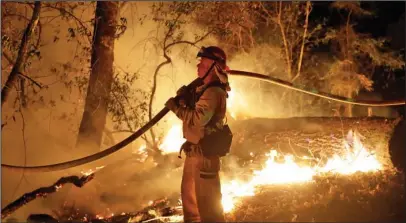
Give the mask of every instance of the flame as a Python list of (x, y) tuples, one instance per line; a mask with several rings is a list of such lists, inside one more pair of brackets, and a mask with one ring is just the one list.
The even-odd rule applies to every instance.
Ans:
[[(352, 174), (359, 171), (362, 172), (377, 171), (382, 169), (383, 167), (376, 157), (373, 151), (368, 150), (361, 142), (359, 134), (349, 130), (346, 140), (343, 140), (344, 154), (335, 154), (323, 164), (314, 166), (302, 166), (295, 162), (294, 156), (288, 154), (281, 157), (284, 162), (278, 162), (276, 158), (280, 156), (277, 152), (271, 148), (263, 169), (254, 171), (250, 180), (233, 179), (227, 182), (222, 182), (222, 203), (225, 213), (231, 212), (241, 197), (254, 196), (259, 186), (274, 184), (301, 183), (308, 183), (312, 182), (314, 177), (326, 173), (347, 174)], [(165, 154), (174, 152), (178, 152), (180, 147), (185, 141), (182, 136), (182, 128), (181, 124), (175, 123), (170, 129), (162, 142), (159, 146), (160, 150)], [(230, 115), (234, 118), (243, 113), (247, 105), (246, 101), (237, 94), (239, 93), (232, 90), (229, 92), (228, 105)], [(300, 159), (307, 160), (312, 158), (305, 156)], [(145, 145), (138, 150), (145, 151)], [(250, 153), (250, 156), (254, 157), (254, 153)]]
[[(274, 149), (268, 154), (269, 158), (266, 162), (265, 168), (259, 171), (254, 171), (252, 179), (248, 182), (241, 182), (237, 180), (222, 184), (222, 204), (225, 212), (231, 212), (235, 205), (236, 199), (240, 197), (251, 196), (255, 195), (256, 188), (261, 185), (278, 184), (290, 183), (311, 182), (314, 176), (329, 172), (341, 174), (352, 174), (359, 171), (364, 172), (377, 171), (382, 169), (383, 167), (376, 157), (373, 151), (369, 152), (360, 141), (358, 134), (354, 133), (350, 130), (349, 134), (351, 142), (346, 141), (344, 144), (348, 152), (342, 156), (335, 154), (328, 160), (324, 166), (303, 166), (301, 167), (295, 163), (292, 155), (284, 155), (284, 163), (276, 163), (275, 158), (278, 154)], [(302, 157), (306, 159), (308, 157)]]
[[(163, 154), (167, 154), (171, 153), (178, 152), (181, 146), (186, 140), (182, 137), (183, 133), (182, 128), (182, 123), (178, 120), (173, 120), (173, 117), (170, 117), (168, 121), (173, 125), (170, 126), (172, 126), (167, 133), (161, 143), (158, 143), (158, 147), (161, 151)], [(148, 157), (146, 144), (142, 144), (140, 147), (132, 152), (134, 154), (140, 155), (139, 159), (141, 162), (145, 161)]]
[(142, 144), (138, 149), (132, 151), (134, 152), (131, 153), (136, 154), (140, 157), (136, 159), (140, 162), (145, 162), (148, 157), (147, 148), (146, 144)]
[(98, 214), (94, 217), (97, 219), (101, 219), (100, 220), (104, 219), (104, 216), (102, 216)]
[[(346, 153), (342, 155), (335, 154), (322, 166), (301, 166), (296, 163), (293, 156), (289, 154), (283, 156), (283, 162), (277, 162), (276, 159), (279, 155), (276, 150), (271, 150), (266, 156), (268, 157), (262, 170), (253, 171), (252, 178), (248, 181), (243, 181), (238, 179), (234, 179), (228, 182), (222, 182), (222, 204), (225, 213), (229, 213), (234, 209), (235, 205), (239, 198), (255, 195), (258, 186), (274, 184), (299, 183), (308, 183), (312, 181), (313, 177), (328, 172), (342, 174), (352, 174), (359, 171), (364, 172), (382, 170), (382, 165), (377, 159), (373, 151), (369, 151), (361, 142), (359, 135), (350, 130), (347, 137), (343, 144)], [(178, 152), (181, 145), (184, 141), (180, 124), (174, 124), (159, 147), (164, 153)], [(301, 159), (311, 159), (305, 156)], [(250, 156), (255, 156), (251, 151)], [(145, 146), (140, 149), (146, 150)]]
[(243, 182), (236, 180), (234, 180), (229, 183), (222, 183), (222, 202), (223, 208), (225, 213), (231, 212), (235, 206), (236, 198), (255, 195), (255, 191), (257, 186), (270, 184), (280, 184), (289, 183), (306, 182), (311, 181), (316, 172), (310, 167), (300, 167), (295, 163), (292, 155), (288, 155), (284, 156), (284, 163), (278, 163), (274, 161), (277, 156), (277, 151), (271, 149), (270, 153), (266, 154), (269, 158), (265, 163), (265, 168), (259, 171), (254, 171), (252, 179), (248, 182)]
[[(232, 87), (231, 90), (228, 94), (229, 96), (227, 103), (228, 101), (228, 105), (227, 105), (229, 108), (234, 107), (235, 96), (236, 94), (234, 90), (233, 89)], [(236, 118), (236, 114), (235, 109), (230, 109), (230, 114), (235, 120)]]
[(162, 144), (159, 145), (159, 149), (161, 150), (163, 154), (166, 154), (174, 152), (178, 152), (181, 146), (185, 141), (182, 136), (182, 125), (180, 124), (174, 124), (168, 132), (163, 141)]
[[(352, 174), (358, 171), (365, 172), (383, 169), (381, 163), (377, 160), (375, 155), (373, 151), (369, 152), (364, 146), (359, 138), (359, 134), (355, 133), (350, 130), (347, 136), (347, 141), (344, 142), (344, 145), (347, 151), (347, 153), (342, 157), (335, 154), (332, 159), (329, 159), (326, 165), (319, 170), (322, 172), (336, 172), (342, 174)], [(355, 149), (351, 149), (352, 146)]]
[(101, 169), (105, 167), (106, 166), (98, 166), (100, 167), (97, 167), (93, 170), (94, 169), (90, 169), (86, 171), (81, 171), (81, 174), (85, 176), (88, 176)]
[[(231, 116), (235, 119), (239, 118), (240, 115), (248, 108), (248, 104), (243, 96), (243, 95), (236, 91), (231, 82), (230, 85), (231, 91), (228, 92), (227, 106), (228, 110), (229, 111)], [(238, 97), (238, 101), (237, 99)]]

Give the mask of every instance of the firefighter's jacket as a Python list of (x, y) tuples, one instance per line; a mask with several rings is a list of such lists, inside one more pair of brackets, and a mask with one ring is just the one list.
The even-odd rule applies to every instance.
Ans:
[(221, 125), (224, 118), (226, 114), (226, 104), (227, 94), (222, 88), (218, 87), (210, 87), (205, 90), (199, 99), (196, 103), (195, 108), (182, 107), (178, 106), (173, 111), (183, 122), (183, 135), (186, 140), (194, 144), (198, 144), (200, 139), (204, 136), (205, 130), (205, 126)]

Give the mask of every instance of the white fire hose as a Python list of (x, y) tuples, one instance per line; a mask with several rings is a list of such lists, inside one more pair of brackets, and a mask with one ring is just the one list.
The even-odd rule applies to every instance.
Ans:
[[(18, 166), (6, 164), (1, 164), (1, 168), (15, 171), (36, 172), (48, 172), (66, 169), (78, 166), (98, 160), (107, 156), (123, 148), (127, 145), (141, 136), (153, 126), (167, 114), (170, 110), (165, 107), (148, 122), (134, 133), (120, 142), (100, 152), (81, 158), (60, 163), (38, 166)], [(330, 94), (324, 92), (320, 92), (314, 89), (307, 90), (293, 84), (273, 77), (250, 72), (235, 70), (231, 70), (227, 72), (233, 76), (238, 76), (256, 79), (264, 81), (304, 93), (327, 99), (343, 103), (364, 106), (378, 106), (382, 107), (387, 106), (396, 106), (405, 105), (405, 100), (381, 102), (377, 101), (367, 101), (355, 100)]]

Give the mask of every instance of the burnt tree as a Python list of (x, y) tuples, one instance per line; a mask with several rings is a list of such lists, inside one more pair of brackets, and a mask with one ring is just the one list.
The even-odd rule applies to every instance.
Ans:
[(93, 41), (91, 59), (91, 71), (82, 120), (80, 124), (79, 132), (76, 144), (77, 148), (86, 148), (86, 152), (94, 152), (99, 150), (106, 121), (109, 96), (113, 80), (114, 45), (117, 24), (118, 6), (118, 2), (102, 1), (98, 1), (96, 6), (95, 17)]

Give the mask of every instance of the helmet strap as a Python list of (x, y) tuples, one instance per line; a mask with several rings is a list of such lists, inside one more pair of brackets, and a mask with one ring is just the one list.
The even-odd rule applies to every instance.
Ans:
[(215, 65), (216, 67), (216, 62), (214, 61), (203, 77), (201, 78), (203, 82), (204, 80), (210, 73), (214, 67)]

